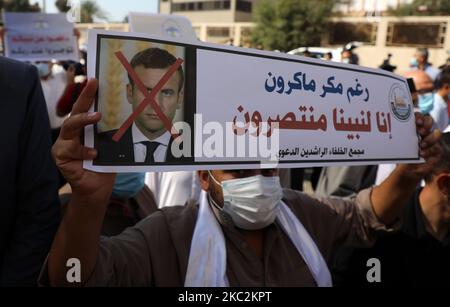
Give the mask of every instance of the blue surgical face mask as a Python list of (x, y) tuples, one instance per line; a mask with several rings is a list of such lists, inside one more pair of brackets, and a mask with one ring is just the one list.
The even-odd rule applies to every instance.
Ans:
[(35, 65), (38, 71), (39, 77), (43, 77), (49, 75), (50, 73), (50, 69), (48, 63), (37, 63), (33, 65)]
[(139, 191), (144, 187), (145, 183), (145, 173), (120, 173), (122, 174), (117, 174), (115, 183), (113, 189), (112, 194), (112, 198), (116, 198), (127, 199), (133, 197), (138, 194)]
[(417, 59), (416, 58), (412, 58), (410, 61), (410, 67), (417, 67), (418, 65)]
[(424, 114), (428, 114), (432, 111), (434, 102), (434, 97), (433, 93), (426, 93), (428, 94), (418, 95), (418, 105), (421, 113)]

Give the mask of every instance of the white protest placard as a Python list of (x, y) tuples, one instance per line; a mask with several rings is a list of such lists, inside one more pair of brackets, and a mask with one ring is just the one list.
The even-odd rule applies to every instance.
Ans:
[(73, 24), (67, 21), (66, 14), (22, 13), (5, 13), (3, 18), (6, 30), (5, 37), (5, 56), (23, 61), (37, 61), (64, 60), (72, 60), (79, 61), (77, 42)]
[[(89, 33), (88, 75), (99, 80), (98, 96), (91, 110), (102, 112), (102, 121), (85, 129), (85, 145), (99, 150), (95, 161), (85, 161), (84, 166), (89, 169), (102, 172), (165, 171), (207, 169), (236, 169), (270, 167), (300, 167), (326, 165), (359, 165), (385, 163), (420, 162), (419, 152), (412, 101), (406, 80), (399, 76), (382, 70), (270, 52), (152, 36), (95, 30)], [(174, 116), (180, 109), (184, 110), (180, 117)]]
[(168, 14), (158, 14), (135, 12), (129, 12), (129, 22), (130, 32), (137, 32), (164, 37), (168, 39), (181, 39), (186, 41), (189, 40), (196, 41), (197, 37), (190, 20), (183, 16)]

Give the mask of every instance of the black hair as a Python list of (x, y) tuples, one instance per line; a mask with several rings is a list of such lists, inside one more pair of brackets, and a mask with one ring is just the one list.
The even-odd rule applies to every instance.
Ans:
[[(130, 63), (133, 69), (138, 66), (143, 66), (144, 68), (163, 69), (168, 68), (176, 62), (176, 58), (171, 54), (167, 51), (159, 48), (149, 48), (144, 50), (143, 50), (134, 55)], [(179, 75), (180, 79), (179, 86), (179, 91), (183, 88), (184, 80), (184, 75), (182, 66), (180, 66), (177, 71)], [(132, 86), (134, 86), (134, 82), (129, 74), (128, 75), (129, 81)]]
[(449, 172), (450, 174), (450, 132), (447, 132), (442, 134), (442, 136), (440, 140), (440, 144), (442, 149), (442, 155), (438, 163), (437, 164), (429, 174), (425, 177), (425, 181), (428, 183), (432, 181), (433, 175), (437, 175), (443, 172)]
[(447, 66), (443, 68), (437, 77), (435, 83), (435, 88), (439, 90), (440, 89), (446, 85), (450, 85), (450, 66)]

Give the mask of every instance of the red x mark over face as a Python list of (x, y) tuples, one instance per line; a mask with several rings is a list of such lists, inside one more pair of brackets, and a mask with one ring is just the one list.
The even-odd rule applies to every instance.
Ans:
[(139, 90), (145, 97), (144, 99), (127, 119), (122, 125), (112, 138), (114, 141), (118, 142), (142, 111), (150, 104), (158, 117), (163, 123), (167, 131), (169, 131), (174, 139), (179, 136), (178, 133), (173, 126), (171, 120), (169, 120), (161, 110), (154, 98), (156, 95), (168, 81), (177, 70), (183, 62), (183, 60), (179, 58), (177, 60), (168, 70), (152, 90), (149, 94), (146, 87), (142, 82), (137, 75), (131, 65), (126, 59), (122, 52), (118, 50), (115, 54), (118, 59), (124, 67), (132, 79)]

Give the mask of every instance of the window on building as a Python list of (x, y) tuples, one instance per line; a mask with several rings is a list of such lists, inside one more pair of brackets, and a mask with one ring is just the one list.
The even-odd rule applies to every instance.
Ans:
[(252, 3), (248, 1), (241, 0), (237, 0), (236, 5), (236, 10), (239, 11), (249, 13), (253, 12), (252, 11)]
[(203, 10), (214, 10), (214, 2), (204, 2), (203, 5)]
[(207, 35), (210, 37), (230, 37), (230, 28), (228, 27), (209, 27), (207, 30)]
[(378, 24), (374, 23), (363, 22), (359, 23), (337, 22), (330, 24), (329, 33), (329, 43), (332, 45), (344, 45), (352, 41), (356, 41), (361, 42), (368, 44), (376, 44), (376, 39), (377, 25)]
[(397, 46), (420, 47), (443, 47), (446, 30), (446, 23), (418, 23), (390, 22), (388, 25), (388, 32), (386, 40), (386, 46)]
[[(229, 10), (231, 6), (231, 2), (230, 0), (227, 0), (223, 1), (207, 1), (187, 2), (173, 3), (172, 6), (172, 11), (196, 11), (219, 10)], [(242, 2), (246, 2), (248, 1), (244, 1)]]

